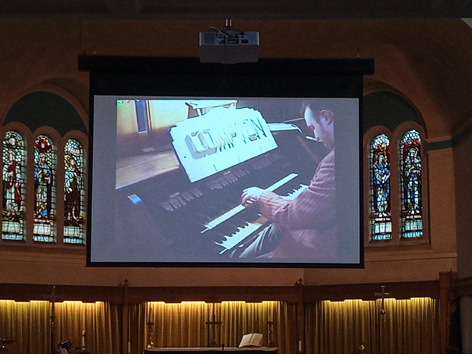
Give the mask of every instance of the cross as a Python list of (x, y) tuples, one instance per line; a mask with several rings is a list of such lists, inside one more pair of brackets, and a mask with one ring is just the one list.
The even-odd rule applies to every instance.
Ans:
[(154, 322), (148, 321), (150, 322), (147, 322), (148, 335), (148, 339), (147, 348), (151, 348), (153, 347), (152, 336), (153, 332), (153, 328)]
[(52, 288), (51, 295), (45, 296), (44, 299), (49, 300), (51, 303), (51, 314), (50, 318), (51, 338), (51, 354), (56, 354), (56, 347), (54, 334), (55, 330), (55, 302), (62, 299), (63, 295), (59, 296), (56, 293), (56, 288), (55, 284)]
[(376, 292), (374, 295), (377, 297), (381, 297), (381, 308), (380, 313), (383, 315), (387, 314), (386, 313), (384, 299), (385, 301), (385, 296), (391, 296), (391, 293), (386, 293), (385, 290), (385, 286), (383, 285), (381, 285), (381, 292)]
[[(217, 347), (220, 345), (219, 344), (216, 340), (216, 327), (221, 325), (222, 322), (221, 321), (217, 321), (215, 320), (214, 307), (213, 310), (213, 321), (207, 321), (206, 324), (208, 327), (208, 347)], [(212, 339), (210, 342), (210, 326), (212, 329)]]
[(273, 347), (274, 345), (272, 337), (273, 337), (273, 327), (274, 323), (273, 321), (269, 321), (267, 322), (268, 328), (268, 340), (267, 347)]
[(381, 284), (381, 293), (377, 292), (374, 294), (377, 298), (381, 297), (381, 306), (380, 313), (382, 316), (380, 321), (379, 322), (379, 353), (381, 354), (383, 353), (385, 348), (384, 347), (385, 344), (383, 340), (383, 336), (384, 328), (383, 330), (384, 324), (384, 315), (386, 314), (385, 305), (384, 301), (386, 296), (391, 296), (391, 293), (386, 293), (385, 290), (385, 286)]

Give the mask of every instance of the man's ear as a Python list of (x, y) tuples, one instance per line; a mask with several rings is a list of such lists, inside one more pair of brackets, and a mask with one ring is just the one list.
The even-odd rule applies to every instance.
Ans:
[(320, 113), (320, 118), (324, 118), (325, 119), (327, 124), (329, 124), (333, 122), (333, 112), (328, 110), (321, 110)]

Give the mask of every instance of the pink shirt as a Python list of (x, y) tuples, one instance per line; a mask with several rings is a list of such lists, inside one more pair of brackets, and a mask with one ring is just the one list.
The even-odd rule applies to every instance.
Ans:
[(335, 158), (334, 148), (320, 163), (308, 188), (293, 200), (288, 200), (272, 192), (265, 191), (259, 198), (259, 203), (262, 215), (284, 230), (284, 235), (279, 245), (272, 254), (272, 258), (334, 258), (337, 244), (335, 222), (336, 214)]

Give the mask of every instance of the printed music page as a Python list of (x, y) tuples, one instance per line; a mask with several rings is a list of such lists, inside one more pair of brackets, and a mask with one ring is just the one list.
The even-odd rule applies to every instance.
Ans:
[(199, 117), (194, 117), (178, 123), (170, 130), (174, 149), (191, 182), (197, 181), (269, 151), (275, 149), (277, 145), (268, 125), (259, 111), (251, 108), (240, 108), (236, 109), (224, 108), (216, 108)]
[(261, 347), (262, 345), (263, 339), (263, 335), (259, 333), (250, 333), (252, 334), (247, 334), (243, 336), (241, 341), (239, 345), (240, 348), (247, 347)]

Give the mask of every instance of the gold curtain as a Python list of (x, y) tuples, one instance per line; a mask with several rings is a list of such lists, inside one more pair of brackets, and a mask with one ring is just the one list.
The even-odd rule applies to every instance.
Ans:
[(0, 302), (0, 337), (2, 338), (14, 340), (14, 345), (16, 352), (24, 354), (46, 354), (50, 353), (50, 306), (49, 302), (43, 301), (19, 302), (5, 300)]
[(439, 309), (439, 301), (434, 300), (427, 298), (416, 298), (409, 300), (397, 300), (389, 299), (385, 300), (385, 307), (386, 313), (381, 320), (382, 344), (384, 348), (384, 353), (398, 353), (413, 354), (430, 353), (435, 354), (440, 353), (440, 332)]
[[(436, 354), (440, 353), (439, 301), (428, 298), (413, 298), (408, 300), (385, 299), (384, 304), (385, 314), (381, 314), (382, 306), (381, 300), (374, 301), (348, 300), (339, 302), (324, 301), (319, 303), (307, 305), (305, 309), (306, 354), (343, 354), (347, 353), (384, 354)], [(362, 345), (365, 349), (361, 350)]]
[(87, 351), (91, 353), (101, 353), (120, 354), (120, 344), (119, 339), (121, 335), (120, 331), (121, 329), (118, 309), (105, 302), (85, 303), (73, 301), (65, 301), (55, 305), (56, 321), (55, 327), (56, 339), (58, 343), (68, 338), (76, 348), (81, 348), (82, 344), (82, 334), (85, 330), (85, 343)]
[[(142, 343), (141, 348), (136, 348), (137, 352), (152, 342), (153, 347), (205, 347), (214, 340), (219, 345), (230, 347), (238, 346), (241, 339), (244, 334), (256, 332), (264, 335), (266, 345), (269, 339), (269, 327), (268, 322), (273, 322), (271, 338), (274, 346), (278, 346), (280, 354), (295, 352), (296, 344), (296, 305), (272, 301), (259, 303), (233, 302), (212, 303), (196, 302), (185, 302), (177, 304), (168, 304), (160, 302), (149, 302), (143, 305), (142, 309), (134, 311), (143, 314), (142, 323), (153, 322), (153, 332), (149, 338), (149, 327), (143, 327), (143, 333), (135, 333), (136, 338)], [(214, 327), (209, 323), (214, 321), (222, 323)]]
[[(103, 302), (92, 303), (72, 302), (55, 303), (55, 325), (54, 340), (57, 345), (65, 339), (69, 339), (74, 347), (82, 347), (82, 331), (86, 331), (86, 348), (91, 354), (98, 353), (120, 354), (120, 340), (121, 336), (120, 329), (119, 308)], [(51, 304), (47, 301), (16, 302), (3, 299), (0, 303), (0, 338), (15, 340), (14, 345), (17, 353), (28, 354), (51, 354)]]
[[(416, 298), (408, 300), (385, 299), (384, 304), (385, 315), (381, 314), (381, 301), (348, 300), (341, 302), (326, 301), (305, 305), (305, 354), (343, 354), (347, 353), (384, 354), (440, 354), (439, 301), (426, 298)], [(263, 333), (266, 345), (269, 338), (268, 322), (273, 322), (273, 345), (279, 347), (279, 354), (292, 354), (297, 352), (297, 305), (278, 302), (247, 303), (243, 302), (227, 302), (212, 304), (198, 302), (175, 304), (166, 304), (161, 301), (129, 306), (129, 330), (131, 353), (141, 353), (151, 339), (154, 347), (206, 347), (213, 334), (206, 322), (222, 321), (215, 334), (217, 342), (226, 346), (238, 346), (243, 334), (255, 332)], [(74, 347), (80, 347), (82, 342), (82, 331), (86, 331), (86, 348), (92, 354), (121, 354), (121, 306), (100, 302), (94, 303), (64, 302), (55, 304), (56, 317), (54, 338), (57, 344), (66, 339), (70, 339)], [(50, 354), (50, 324), (51, 304), (46, 301), (16, 302), (11, 301), (0, 301), (0, 337), (15, 340), (16, 352), (24, 354)], [(153, 322), (153, 332), (149, 338), (147, 322)], [(359, 348), (361, 344), (365, 346), (363, 353)]]

